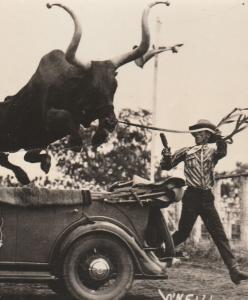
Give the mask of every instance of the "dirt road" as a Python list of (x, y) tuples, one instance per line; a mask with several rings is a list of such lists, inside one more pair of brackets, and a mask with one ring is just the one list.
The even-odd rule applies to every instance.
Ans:
[[(216, 267), (216, 264), (207, 264), (205, 263), (203, 267), (198, 263), (191, 263), (187, 262), (179, 266), (169, 269), (169, 278), (166, 282), (161, 280), (155, 281), (135, 281), (131, 290), (124, 300), (159, 300), (163, 299), (159, 294), (159, 289), (162, 291), (165, 300), (238, 300), (244, 300), (248, 299), (248, 283), (243, 283), (236, 287), (229, 279), (227, 271), (221, 267)], [(55, 294), (44, 285), (26, 285), (20, 284), (16, 285), (10, 284), (0, 284), (0, 300), (61, 300), (60, 297)]]

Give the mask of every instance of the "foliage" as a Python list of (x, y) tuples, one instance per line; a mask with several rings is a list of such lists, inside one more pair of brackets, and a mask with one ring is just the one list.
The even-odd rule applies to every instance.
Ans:
[(237, 162), (236, 165), (236, 171), (235, 169), (236, 174), (240, 174), (247, 173), (248, 171), (248, 163)]
[(232, 177), (233, 175), (246, 174), (248, 173), (248, 163), (237, 162), (236, 164), (236, 168), (232, 171), (231, 172), (227, 172), (217, 173), (217, 176), (221, 176), (224, 175), (228, 177), (229, 176), (231, 177), (226, 179), (227, 180), (222, 180), (221, 189), (221, 196), (234, 197), (238, 194), (237, 190), (238, 192), (241, 182), (240, 184), (241, 177), (235, 177), (237, 176)]
[(20, 186), (19, 185), (16, 180), (14, 176), (8, 175), (4, 176), (0, 176), (0, 187), (6, 186), (11, 187), (9, 186), (14, 187)]

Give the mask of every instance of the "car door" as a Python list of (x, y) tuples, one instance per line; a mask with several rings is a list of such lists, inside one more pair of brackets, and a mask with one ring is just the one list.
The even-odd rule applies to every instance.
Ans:
[(47, 206), (19, 208), (17, 218), (17, 223), (16, 242), (17, 246), (16, 253), (16, 261), (24, 263), (48, 263), (49, 259), (49, 255), (57, 239), (69, 225), (81, 218), (82, 214), (82, 205), (51, 205)]
[(0, 264), (13, 263), (15, 262), (16, 258), (16, 241), (17, 221), (17, 211), (15, 206), (10, 205), (2, 203), (0, 203), (0, 258)]

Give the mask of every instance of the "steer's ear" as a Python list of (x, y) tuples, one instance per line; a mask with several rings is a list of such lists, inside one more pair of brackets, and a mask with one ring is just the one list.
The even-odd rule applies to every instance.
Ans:
[(115, 77), (119, 74), (118, 73), (117, 71), (114, 73)]

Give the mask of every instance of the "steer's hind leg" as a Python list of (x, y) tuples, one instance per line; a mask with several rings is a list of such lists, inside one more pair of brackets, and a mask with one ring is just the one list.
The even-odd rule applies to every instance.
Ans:
[(0, 153), (0, 165), (4, 167), (13, 171), (17, 179), (21, 184), (26, 185), (30, 183), (30, 181), (25, 171), (23, 170), (19, 167), (9, 162), (8, 158), (8, 154), (2, 153)]
[(51, 156), (47, 153), (41, 154), (39, 153), (43, 150), (39, 149), (34, 149), (36, 150), (31, 150), (27, 151), (25, 155), (24, 156), (24, 160), (28, 162), (35, 163), (39, 162), (40, 164), (41, 169), (46, 173), (48, 173), (50, 169), (51, 165)]

